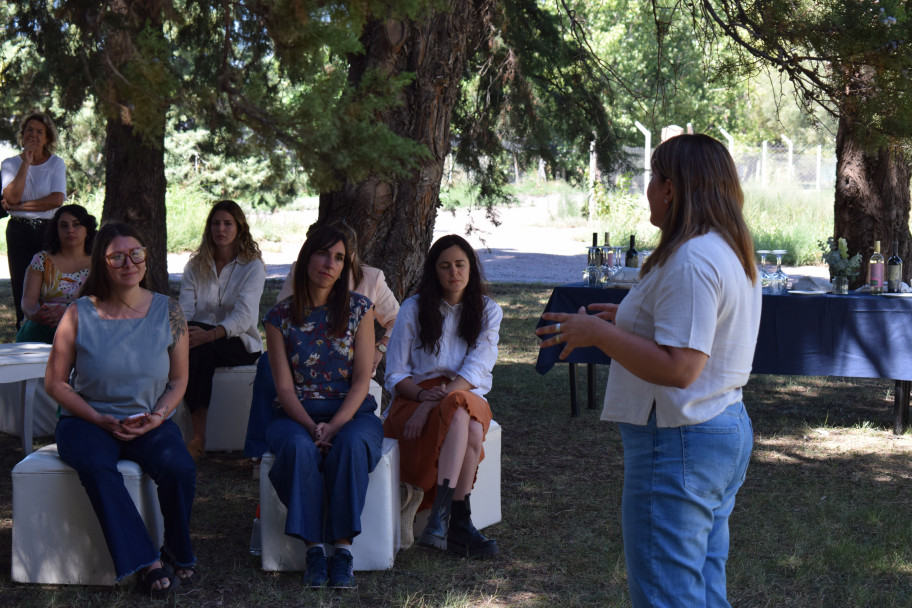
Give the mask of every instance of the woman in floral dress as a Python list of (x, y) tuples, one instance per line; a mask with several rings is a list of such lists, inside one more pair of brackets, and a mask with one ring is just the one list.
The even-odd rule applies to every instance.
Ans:
[[(276, 458), (268, 476), (288, 512), (284, 533), (302, 539), (307, 547), (305, 585), (313, 587), (353, 588), (354, 584), (350, 547), (352, 539), (361, 532), (360, 518), (365, 499), (369, 475), (380, 459), (383, 435), (381, 423), (373, 413), (377, 405), (368, 393), (374, 350), (374, 315), (371, 300), (348, 289), (351, 258), (346, 234), (332, 226), (315, 230), (303, 244), (296, 264), (293, 295), (272, 308), (265, 318), (267, 350), (282, 413), (266, 431), (266, 445)], [(330, 546), (333, 550), (331, 564), (325, 557)]]
[(96, 220), (82, 205), (70, 204), (57, 209), (45, 232), (45, 249), (34, 255), (26, 272), (21, 307), (26, 318), (16, 336), (16, 342), (39, 342), (52, 343), (58, 325), (69, 304), (77, 299), (79, 292), (89, 273), (90, 258), (96, 231)]

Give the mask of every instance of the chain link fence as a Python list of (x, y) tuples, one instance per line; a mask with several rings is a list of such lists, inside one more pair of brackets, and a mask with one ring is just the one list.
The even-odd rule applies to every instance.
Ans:
[[(773, 187), (778, 189), (789, 188), (804, 190), (826, 190), (835, 188), (836, 170), (835, 147), (814, 146), (807, 148), (794, 148), (790, 150), (786, 144), (779, 142), (761, 142), (758, 146), (736, 145), (732, 154), (743, 186), (760, 188)], [(630, 193), (644, 192), (644, 168), (645, 151), (643, 147), (628, 147), (623, 148), (634, 171), (631, 176)], [(612, 176), (610, 183), (615, 183), (620, 174)]]

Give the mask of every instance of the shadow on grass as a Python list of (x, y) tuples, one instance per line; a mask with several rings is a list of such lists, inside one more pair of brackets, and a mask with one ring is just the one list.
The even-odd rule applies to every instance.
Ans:
[[(623, 474), (621, 441), (615, 425), (598, 422), (599, 410), (582, 409), (581, 417), (570, 419), (566, 369), (563, 365), (540, 377), (533, 369), (538, 341), (531, 332), (551, 290), (537, 285), (494, 285), (493, 296), (504, 308), (500, 355), (490, 399), (494, 415), (503, 427), (502, 493), (504, 521), (484, 531), (499, 542), (503, 554), (489, 561), (473, 562), (418, 548), (400, 552), (391, 571), (357, 573), (358, 590), (344, 593), (310, 592), (300, 586), (300, 573), (261, 573), (257, 559), (248, 554), (249, 536), (257, 502), (257, 485), (251, 478), (252, 465), (238, 454), (210, 454), (200, 463), (191, 532), (204, 573), (201, 586), (178, 599), (183, 606), (392, 606), (413, 607), (524, 606), (628, 606), (619, 514)], [(908, 524), (910, 437), (891, 435), (891, 382), (828, 378), (791, 378), (754, 376), (744, 393), (756, 433), (754, 456), (731, 521), (730, 600), (734, 606), (907, 606), (910, 589), (912, 530)], [(33, 607), (154, 605), (124, 590), (11, 584), (9, 577), (12, 521), (10, 471), (22, 454), (17, 438), (0, 434), (0, 465), (8, 472), (0, 477), (0, 605)], [(597, 403), (602, 399), (607, 369), (599, 368)], [(274, 300), (276, 285), (265, 294), (262, 309)], [(581, 399), (585, 399), (585, 382), (580, 378)]]

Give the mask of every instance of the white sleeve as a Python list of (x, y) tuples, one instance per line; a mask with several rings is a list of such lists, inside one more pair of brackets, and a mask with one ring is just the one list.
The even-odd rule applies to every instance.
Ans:
[(263, 292), (266, 275), (265, 263), (258, 259), (254, 259), (242, 267), (249, 272), (240, 285), (232, 310), (224, 320), (218, 323), (226, 330), (226, 337), (235, 337), (246, 333), (249, 328), (257, 326), (259, 310), (259, 303)]
[(473, 386), (487, 393), (492, 388), (492, 371), (498, 356), (499, 329), (503, 314), (502, 310), (498, 304), (489, 298), (485, 298), (485, 322), (474, 347), (469, 349), (457, 374), (462, 377)]
[(59, 192), (64, 194), (64, 200), (66, 197), (66, 169), (65, 162), (60, 157), (54, 156), (55, 162), (53, 169), (49, 178), (49, 193)]
[(418, 333), (417, 302), (414, 297), (405, 301), (400, 309), (387, 347), (385, 381), (386, 388), (391, 394), (395, 394), (395, 386), (401, 381), (414, 375), (411, 358), (411, 346)]
[(196, 288), (197, 278), (194, 272), (191, 268), (189, 261), (184, 267), (180, 285), (179, 302), (180, 307), (187, 322), (193, 321), (196, 310), (197, 293)]

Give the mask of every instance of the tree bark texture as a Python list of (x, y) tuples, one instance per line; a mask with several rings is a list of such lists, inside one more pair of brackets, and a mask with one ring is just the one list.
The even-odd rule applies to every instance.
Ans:
[(348, 79), (357, 84), (369, 68), (378, 68), (389, 74), (414, 73), (414, 80), (401, 94), (401, 105), (388, 110), (379, 117), (397, 134), (425, 144), (430, 154), (410, 176), (392, 180), (371, 176), (359, 183), (346, 183), (340, 190), (321, 194), (317, 225), (344, 218), (359, 234), (359, 254), (366, 263), (383, 269), (393, 293), (401, 300), (410, 293), (418, 281), (427, 250), (431, 244), (445, 159), (450, 149), (450, 129), (451, 113), (458, 99), (466, 62), (476, 40), (480, 25), (480, 9), (472, 0), (450, 0), (448, 12), (433, 11), (421, 21), (378, 20), (367, 24), (361, 39), (366, 51), (364, 55), (352, 57)]
[(111, 118), (107, 123), (105, 147), (106, 173), (105, 197), (102, 218), (102, 222), (117, 221), (129, 224), (139, 232), (148, 248), (146, 266), (147, 285), (150, 290), (168, 294), (166, 205), (165, 204), (166, 186), (164, 155), (164, 134), (163, 130), (150, 142), (148, 134), (144, 140), (134, 132), (134, 128), (123, 124), (121, 120)]
[(867, 150), (862, 143), (864, 133), (858, 131), (863, 128), (855, 122), (849, 114), (840, 117), (837, 135), (837, 174), (834, 205), (834, 236), (846, 238), (849, 253), (861, 252), (863, 260), (862, 270), (849, 287), (854, 288), (866, 283), (868, 259), (873, 252), (874, 240), (880, 240), (884, 257), (889, 258), (894, 240), (899, 241), (899, 253), (903, 260), (903, 280), (908, 282), (912, 269), (912, 243), (909, 229), (910, 207), (910, 179), (912, 167), (898, 146), (886, 146), (873, 151)]

